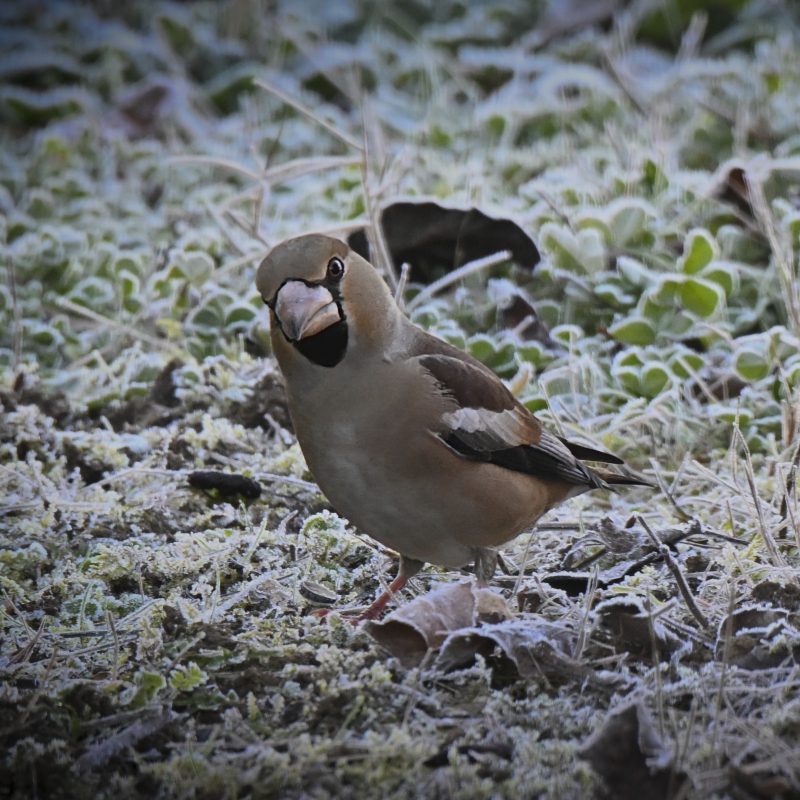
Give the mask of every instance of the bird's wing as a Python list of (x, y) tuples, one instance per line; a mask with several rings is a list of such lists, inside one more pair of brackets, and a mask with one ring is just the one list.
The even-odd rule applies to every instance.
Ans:
[(456, 349), (442, 343), (441, 352), (429, 352), (438, 348), (426, 341), (425, 353), (413, 356), (420, 366), (432, 375), (441, 394), (455, 401), (457, 408), (444, 414), (442, 418), (442, 429), (437, 432), (444, 442), (460, 455), (477, 461), (488, 462), (510, 470), (526, 473), (545, 480), (561, 480), (576, 485), (605, 486), (604, 482), (576, 458), (565, 443), (545, 429), (541, 424), (511, 393), (497, 377), (482, 365)]

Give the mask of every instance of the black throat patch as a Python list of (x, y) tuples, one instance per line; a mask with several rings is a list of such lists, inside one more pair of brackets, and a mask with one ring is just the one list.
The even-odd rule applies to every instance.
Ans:
[(305, 357), (313, 363), (317, 365), (330, 368), (335, 366), (343, 359), (346, 352), (348, 341), (348, 326), (344, 318), (312, 336), (291, 343)]

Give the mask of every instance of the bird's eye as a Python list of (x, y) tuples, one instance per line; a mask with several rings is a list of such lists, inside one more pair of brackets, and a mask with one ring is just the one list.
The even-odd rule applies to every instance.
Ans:
[(327, 270), (327, 274), (330, 279), (337, 281), (341, 279), (344, 273), (345, 267), (343, 261), (337, 257), (333, 257), (328, 263)]

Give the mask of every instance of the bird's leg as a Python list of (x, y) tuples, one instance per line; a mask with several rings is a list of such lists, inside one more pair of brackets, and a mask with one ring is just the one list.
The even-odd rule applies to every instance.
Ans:
[(387, 604), (393, 599), (395, 594), (400, 591), (410, 578), (417, 574), (424, 566), (425, 562), (408, 558), (401, 555), (398, 573), (396, 577), (389, 586), (388, 591), (383, 592), (366, 610), (357, 616), (350, 619), (352, 624), (356, 625), (363, 620), (376, 620)]
[(475, 574), (479, 587), (487, 587), (495, 572), (498, 560), (498, 554), (496, 550), (486, 547), (475, 548)]

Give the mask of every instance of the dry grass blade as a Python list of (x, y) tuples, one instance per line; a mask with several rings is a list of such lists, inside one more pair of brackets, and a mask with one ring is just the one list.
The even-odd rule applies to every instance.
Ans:
[(270, 249), (263, 249), (250, 253), (243, 254), (241, 257), (228, 262), (215, 271), (214, 276), (218, 281), (222, 278), (249, 264), (262, 261), (269, 253)]
[(401, 311), (405, 308), (404, 295), (410, 272), (410, 265), (407, 263), (402, 263), (400, 274), (394, 294), (394, 299)]
[(233, 160), (210, 156), (194, 155), (183, 155), (179, 156), (172, 156), (166, 160), (166, 164), (196, 163), (219, 167), (231, 171), (236, 172), (257, 182), (261, 180), (262, 176), (260, 173), (241, 164)]
[(91, 746), (84, 755), (77, 760), (76, 765), (79, 770), (85, 770), (96, 769), (103, 766), (116, 754), (140, 741), (147, 736), (151, 735), (180, 717), (166, 706), (150, 717), (137, 719), (133, 724), (116, 734)]
[(307, 117), (341, 141), (359, 151), (363, 149), (361, 144), (351, 136), (323, 118), (317, 113), (283, 91), (273, 84), (269, 83), (262, 79), (253, 80), (254, 85), (272, 94), (282, 101)]
[(744, 175), (752, 207), (759, 225), (769, 242), (771, 251), (777, 265), (782, 287), (782, 296), (793, 336), (800, 336), (800, 303), (794, 266), (794, 258), (791, 246), (775, 223), (774, 217), (766, 199), (761, 179), (750, 169), (746, 169)]
[(380, 209), (378, 199), (373, 191), (370, 171), (372, 159), (374, 155), (370, 140), (379, 139), (379, 129), (372, 113), (372, 108), (366, 95), (362, 91), (361, 100), (363, 143), (360, 166), (363, 193), (366, 211), (371, 223), (366, 231), (373, 262), (380, 272), (386, 276), (391, 290), (396, 293), (399, 280), (383, 229)]
[(573, 655), (573, 659), (577, 662), (580, 661), (588, 639), (589, 633), (587, 632), (588, 622), (595, 596), (598, 580), (598, 570), (595, 569), (588, 584), (584, 600), (584, 605), (580, 619)]
[(28, 642), (9, 658), (7, 662), (7, 666), (12, 666), (16, 664), (23, 664), (29, 661), (43, 633), (45, 620), (42, 619), (39, 627), (34, 635), (30, 638)]
[[(783, 569), (787, 566), (770, 531), (767, 526), (765, 519), (761, 500), (756, 487), (752, 461), (749, 448), (741, 433), (739, 426), (734, 425), (734, 435), (739, 441), (745, 453), (745, 472), (748, 485), (755, 509), (756, 521), (761, 538), (767, 548), (772, 562), (774, 566)], [(798, 582), (796, 575), (793, 582)]]
[(111, 319), (62, 297), (58, 297), (55, 301), (59, 306), (77, 315), (82, 316), (104, 326), (110, 330), (127, 335), (136, 340), (145, 342), (161, 350), (173, 348), (173, 344), (168, 341), (151, 336), (131, 326)]
[(511, 251), (505, 250), (467, 263), (427, 286), (406, 304), (406, 313), (410, 313), (415, 309), (427, 302), (443, 290), (473, 274), (509, 260), (512, 256)]
[(263, 174), (262, 179), (271, 184), (280, 184), (306, 175), (328, 170), (351, 166), (359, 166), (361, 162), (361, 157), (314, 157), (316, 158), (298, 159), (269, 168)]
[(637, 516), (638, 521), (663, 558), (665, 565), (672, 575), (687, 606), (694, 617), (702, 627), (709, 628), (710, 624), (699, 608), (678, 563), (673, 558), (668, 546), (659, 540), (642, 516)]
[(58, 650), (54, 649), (43, 676), (36, 691), (32, 696), (18, 724), (19, 727), (23, 727), (34, 708), (45, 691), (49, 679), (54, 665), (58, 656)]
[(684, 511), (676, 500), (670, 488), (667, 484), (662, 473), (660, 464), (655, 459), (651, 458), (650, 463), (659, 488), (674, 510), (679, 519), (683, 522), (688, 522), (693, 518)]
[(724, 638), (723, 665), (716, 697), (711, 745), (712, 753), (715, 749), (720, 727), (721, 713), (728, 670), (733, 636), (733, 616), (736, 600), (736, 591), (734, 582), (730, 580), (728, 585), (729, 593), (727, 615), (725, 627)]
[(6, 255), (7, 270), (9, 291), (11, 296), (13, 317), (13, 344), (14, 366), (15, 372), (18, 368), (22, 354), (23, 334), (23, 329), (22, 318), (17, 293), (16, 269), (14, 260), (11, 256)]

